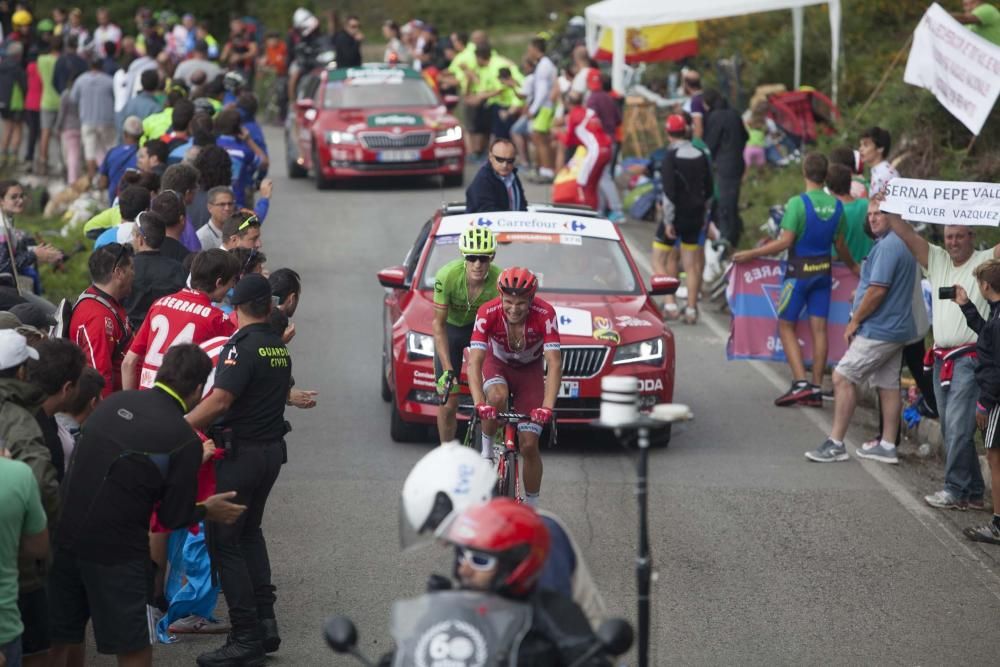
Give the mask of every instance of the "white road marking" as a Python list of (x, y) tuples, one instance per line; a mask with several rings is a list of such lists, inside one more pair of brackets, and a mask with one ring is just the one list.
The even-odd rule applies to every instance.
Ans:
[[(932, 509), (915, 496), (881, 464), (852, 457), (860, 465), (922, 525), (926, 528), (951, 555), (965, 561), (981, 584), (1000, 601), (1000, 575), (993, 571), (964, 538), (960, 538), (951, 527), (939, 518), (938, 514), (941, 510)], [(787, 389), (788, 381), (764, 361), (745, 361), (779, 391)], [(702, 313), (699, 321), (706, 325), (718, 339), (728, 340), (729, 330), (714, 314)], [(821, 411), (803, 409), (802, 413), (813, 423), (825, 438), (830, 432), (833, 424)], [(636, 251), (630, 242), (630, 248), (637, 264), (648, 274), (652, 274), (652, 266), (645, 254)], [(857, 447), (856, 443), (845, 438), (849, 452)], [(810, 464), (804, 460), (804, 465)]]

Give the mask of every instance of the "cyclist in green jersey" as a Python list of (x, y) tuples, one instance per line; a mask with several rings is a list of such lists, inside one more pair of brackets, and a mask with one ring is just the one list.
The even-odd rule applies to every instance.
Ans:
[[(443, 395), (451, 377), (460, 377), (464, 349), (469, 346), (477, 311), (481, 305), (498, 296), (496, 285), (500, 270), (493, 262), (496, 250), (496, 239), (492, 231), (476, 226), (467, 230), (460, 236), (459, 249), (463, 257), (445, 264), (436, 274), (434, 292), (435, 315), (433, 325), (435, 352), (434, 366), (439, 394)], [(439, 408), (437, 420), (441, 442), (447, 442), (455, 439), (459, 389), (456, 382), (446, 403)]]

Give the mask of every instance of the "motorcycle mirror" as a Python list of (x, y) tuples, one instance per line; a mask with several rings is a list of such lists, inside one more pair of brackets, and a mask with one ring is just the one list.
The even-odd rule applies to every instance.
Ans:
[(614, 656), (622, 655), (629, 650), (633, 643), (634, 635), (631, 625), (623, 619), (617, 618), (612, 618), (604, 621), (597, 630), (596, 635), (607, 653)]
[(355, 649), (358, 639), (356, 627), (350, 619), (345, 616), (338, 615), (330, 618), (324, 623), (324, 632), (325, 638), (329, 646), (337, 653), (351, 653)]

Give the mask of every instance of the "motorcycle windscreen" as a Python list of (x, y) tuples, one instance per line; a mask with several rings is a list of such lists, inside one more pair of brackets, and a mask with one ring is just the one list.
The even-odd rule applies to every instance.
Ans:
[(390, 629), (396, 643), (394, 667), (516, 667), (519, 645), (531, 627), (532, 618), (530, 606), (491, 594), (468, 591), (443, 591), (423, 595), (416, 598), (397, 601), (393, 604)]

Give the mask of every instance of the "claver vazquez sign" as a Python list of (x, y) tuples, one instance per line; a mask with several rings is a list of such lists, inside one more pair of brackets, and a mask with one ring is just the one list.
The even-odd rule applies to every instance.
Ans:
[(901, 215), (905, 220), (950, 225), (971, 225), (1000, 226), (1000, 185), (991, 183), (938, 181), (896, 178), (886, 186), (886, 199), (881, 205), (881, 210)]

